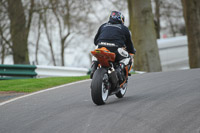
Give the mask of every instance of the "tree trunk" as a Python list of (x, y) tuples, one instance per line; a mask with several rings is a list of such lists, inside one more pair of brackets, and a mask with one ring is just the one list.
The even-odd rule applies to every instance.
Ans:
[(154, 24), (152, 11), (151, 2), (150, 0), (128, 0), (128, 4), (130, 23), (130, 31), (131, 29), (133, 35), (132, 37), (134, 44), (135, 47), (137, 51), (136, 53), (135, 60), (134, 69), (142, 71), (152, 72), (161, 71), (161, 65), (158, 50), (156, 38), (156, 34)]
[(55, 65), (56, 67), (56, 61), (54, 52), (53, 47), (52, 41), (51, 38), (49, 31), (49, 29), (47, 25), (48, 24), (47, 20), (48, 22), (46, 15), (48, 14), (44, 14), (42, 18), (43, 24), (44, 24), (45, 32), (47, 37), (49, 48), (50, 46), (51, 55), (54, 67)]
[(182, 0), (182, 1), (184, 16), (186, 24), (186, 30), (188, 38), (188, 46), (189, 62), (190, 68), (200, 68), (200, 1), (198, 0)]
[(38, 56), (39, 44), (41, 33), (40, 28), (41, 30), (41, 23), (42, 19), (41, 21), (42, 15), (43, 14), (39, 13), (38, 27), (38, 34), (36, 44), (35, 57), (36, 65), (39, 65)]
[(0, 43), (2, 45), (1, 54), (1, 64), (4, 64), (5, 54), (5, 43), (4, 45), (2, 39)]
[(61, 35), (61, 65), (64, 66), (65, 66), (65, 50), (66, 46), (65, 48), (65, 42), (68, 37), (69, 37), (70, 33), (68, 31), (67, 36), (66, 34), (63, 38)]
[(155, 0), (155, 9), (156, 23), (156, 29), (157, 37), (159, 40), (160, 36), (160, 0)]
[(29, 64), (28, 49), (28, 41), (27, 43), (28, 37), (28, 32), (29, 32), (26, 27), (26, 20), (24, 12), (24, 9), (21, 0), (8, 0), (8, 11), (10, 22), (10, 28), (11, 38), (13, 46), (12, 45), (13, 56), (14, 64)]

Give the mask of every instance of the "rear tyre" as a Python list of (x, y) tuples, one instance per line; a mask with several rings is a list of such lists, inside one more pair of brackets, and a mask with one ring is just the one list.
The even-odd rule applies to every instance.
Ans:
[(107, 82), (108, 84), (108, 77), (107, 70), (103, 68), (99, 68), (101, 69), (97, 69), (94, 74), (91, 85), (91, 95), (93, 102), (97, 105), (101, 105), (105, 104), (105, 103), (107, 99), (109, 94), (109, 90), (106, 84)]
[(127, 90), (127, 82), (122, 86), (124, 87), (120, 88), (119, 92), (115, 94), (117, 96), (115, 97), (122, 98), (123, 98)]

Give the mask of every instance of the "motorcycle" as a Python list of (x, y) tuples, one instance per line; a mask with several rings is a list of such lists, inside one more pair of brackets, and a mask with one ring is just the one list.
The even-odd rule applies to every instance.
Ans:
[[(132, 67), (132, 63), (128, 64), (130, 65), (125, 66), (124, 71), (121, 71), (120, 66), (121, 65), (117, 62), (115, 62), (116, 54), (112, 52), (110, 52), (107, 48), (103, 47), (101, 48), (96, 49), (93, 51), (91, 51), (92, 55), (96, 57), (99, 63), (97, 70), (94, 73), (91, 84), (91, 95), (93, 102), (97, 105), (101, 105), (105, 104), (108, 98), (108, 96), (114, 95), (118, 98), (123, 98), (127, 90), (128, 78), (129, 75), (130, 77), (129, 71), (130, 71)], [(123, 81), (119, 80), (119, 74), (122, 74), (123, 76)]]

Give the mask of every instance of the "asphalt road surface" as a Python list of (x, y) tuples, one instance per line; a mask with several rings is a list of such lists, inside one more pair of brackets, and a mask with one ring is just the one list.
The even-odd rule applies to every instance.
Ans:
[(194, 69), (192, 70), (185, 70), (156, 73), (151, 73), (138, 75), (134, 75), (129, 78), (129, 86), (126, 94), (123, 99), (118, 99), (114, 96), (109, 97), (107, 105), (97, 106), (93, 104), (90, 95), (90, 81), (86, 81), (84, 82), (41, 93), (20, 99), (4, 105), (0, 106), (0, 133), (200, 133), (200, 69)]

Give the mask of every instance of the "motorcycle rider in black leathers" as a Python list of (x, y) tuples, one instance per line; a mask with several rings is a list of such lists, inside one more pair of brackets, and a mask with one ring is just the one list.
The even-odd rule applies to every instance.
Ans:
[[(114, 52), (116, 55), (116, 61), (120, 63), (121, 69), (123, 70), (125, 66), (132, 62), (133, 56), (135, 54), (135, 50), (132, 42), (131, 37), (129, 30), (124, 24), (124, 17), (120, 12), (116, 11), (112, 11), (108, 22), (101, 25), (94, 39), (94, 43), (98, 48), (103, 47), (105, 47), (112, 52)], [(91, 71), (90, 78), (92, 78), (94, 73), (98, 66), (98, 62), (96, 58), (93, 55), (92, 60), (93, 62), (91, 67)], [(122, 77), (118, 77), (121, 78), (122, 81)]]

